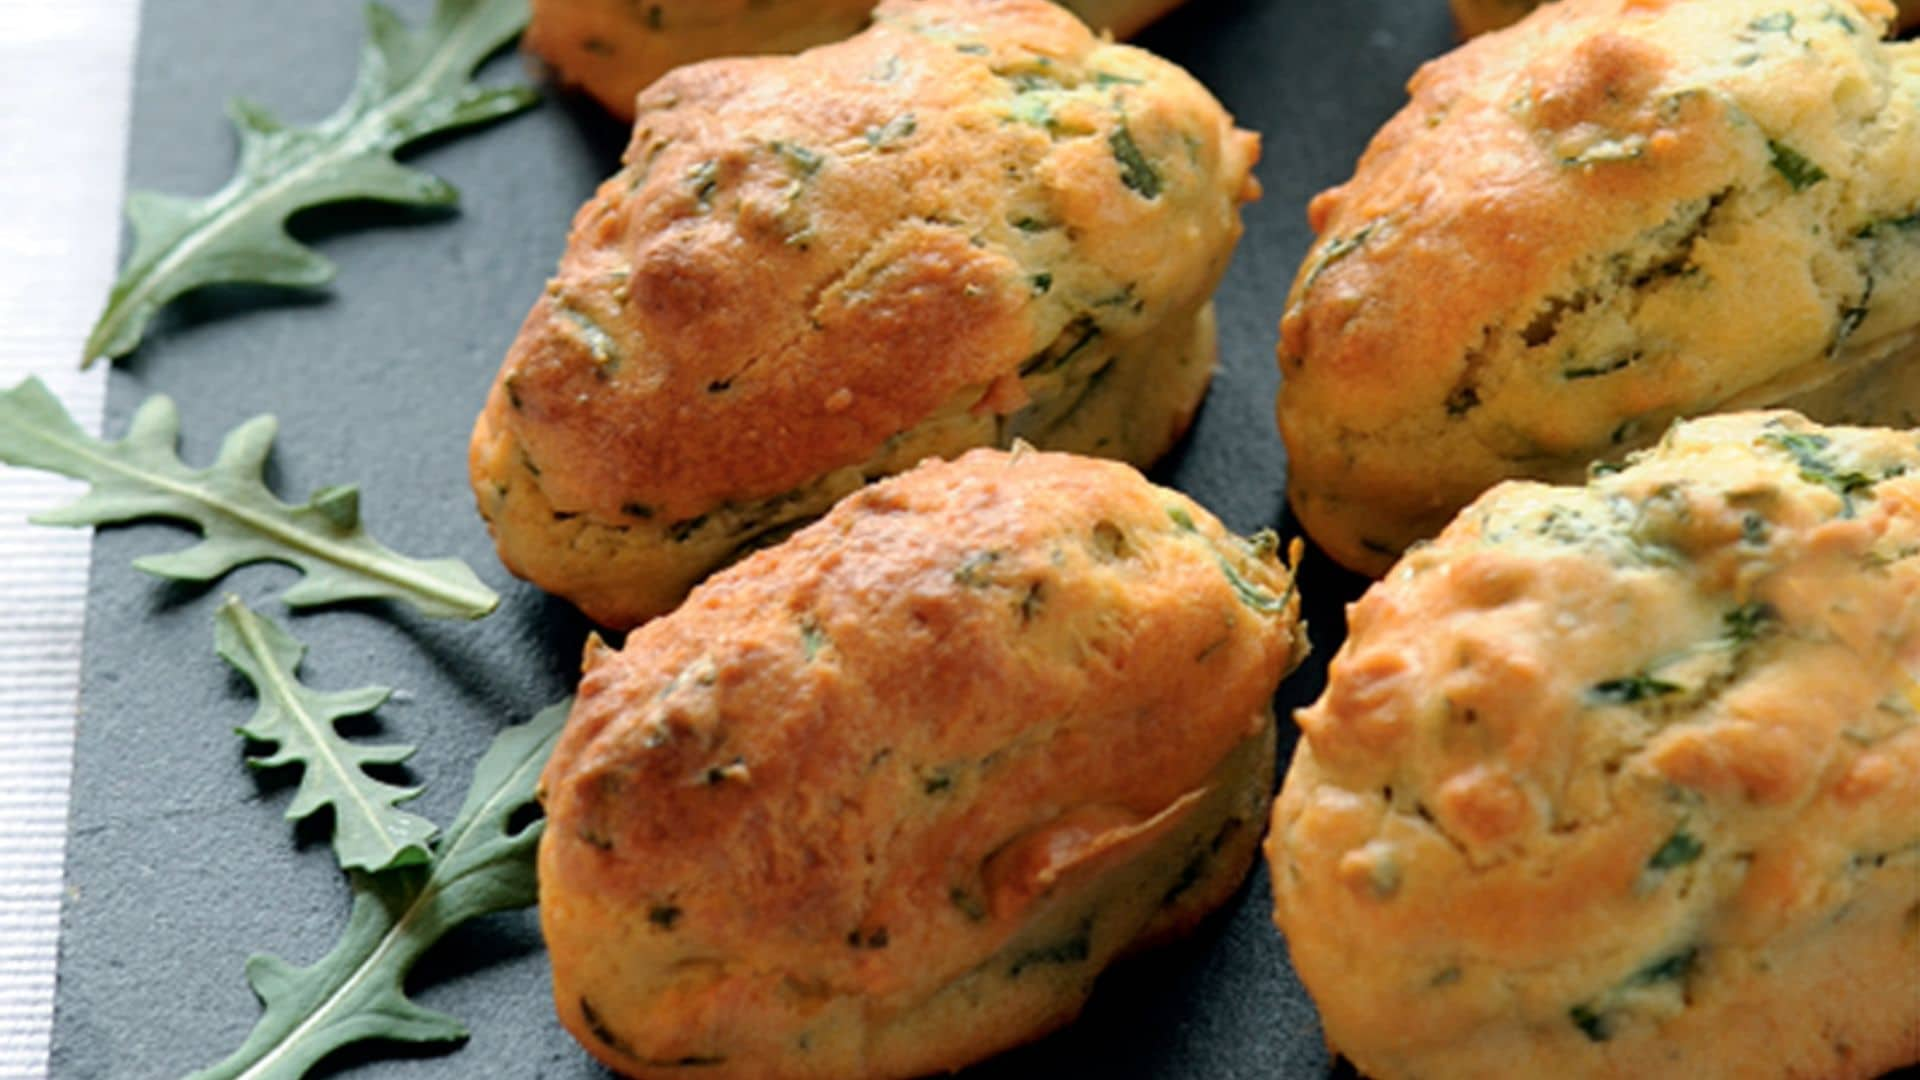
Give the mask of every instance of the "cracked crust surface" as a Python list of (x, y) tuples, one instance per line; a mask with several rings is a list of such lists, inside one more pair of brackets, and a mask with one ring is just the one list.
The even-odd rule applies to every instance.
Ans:
[(1560, 0), (1510, 30), (1478, 39), (1422, 68), (1410, 83), (1411, 103), (1378, 133), (1349, 181), (1316, 197), (1308, 214), (1319, 239), (1296, 279), (1281, 327), (1279, 421), (1289, 450), (1291, 503), (1310, 534), (1342, 564), (1379, 574), (1410, 541), (1433, 534), (1471, 498), (1505, 477), (1576, 480), (1588, 463), (1650, 444), (1675, 416), (1772, 405), (1800, 408), (1827, 422), (1910, 423), (1920, 402), (1900, 375), (1913, 364), (1920, 292), (1920, 46), (1881, 39), (1894, 8), (1882, 0)]
[(1334, 1046), (1376, 1079), (1524, 1075), (1865, 1078), (1920, 1059), (1920, 543), (1920, 438), (1909, 432), (1817, 426), (1790, 412), (1720, 416), (1679, 424), (1658, 447), (1578, 488), (1509, 481), (1481, 497), (1432, 543), (1414, 549), (1350, 611), (1350, 638), (1331, 664), (1327, 693), (1297, 717), (1303, 736), (1276, 805), (1268, 843), (1279, 925)]
[(545, 773), (540, 908), (561, 1020), (598, 1059), (630, 1076), (666, 1076), (693, 1062), (703, 1077), (904, 1077), (952, 1069), (1062, 1025), (1078, 1011), (1099, 971), (1121, 950), (1184, 930), (1236, 890), (1253, 858), (1272, 787), (1274, 686), (1306, 648), (1290, 576), (1267, 545), (1234, 538), (1196, 504), (1117, 463), (1027, 450), (977, 450), (867, 487), (789, 540), (712, 577), (677, 611), (634, 632), (619, 653), (591, 646), (574, 712)]
[[(635, 118), (635, 97), (653, 81), (677, 66), (718, 57), (788, 53), (846, 38), (868, 25), (874, 0), (662, 0), (646, 4), (630, 0), (534, 0), (526, 47), (554, 66), (562, 80), (588, 93), (622, 121)], [(1067, 0), (1062, 4), (1095, 28), (1126, 38), (1177, 5), (1178, 0)]]
[(672, 607), (694, 581), (750, 544), (819, 512), (864, 481), (976, 445), (1029, 442), (1147, 464), (1183, 432), (1208, 382), (1215, 354), (1210, 298), (1241, 231), (1239, 204), (1255, 195), (1256, 142), (1185, 72), (1142, 51), (1105, 42), (1044, 0), (899, 0), (881, 5), (868, 32), (796, 57), (712, 62), (678, 70), (644, 94), (625, 166), (579, 212), (559, 271), (524, 323), (476, 427), (470, 457), (475, 494), (508, 566), (610, 625), (630, 625)]

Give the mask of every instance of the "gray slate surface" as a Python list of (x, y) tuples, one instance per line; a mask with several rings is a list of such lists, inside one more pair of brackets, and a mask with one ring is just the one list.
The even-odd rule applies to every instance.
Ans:
[[(271, 411), (283, 424), (271, 474), (282, 496), (297, 499), (322, 484), (359, 481), (373, 531), (402, 552), (462, 555), (504, 594), (503, 610), (477, 625), (434, 623), (381, 604), (290, 618), (274, 598), (290, 570), (250, 568), (207, 590), (159, 583), (129, 568), (133, 556), (189, 542), (164, 526), (106, 530), (94, 551), (52, 1074), (64, 1078), (178, 1076), (218, 1060), (242, 1041), (258, 1013), (241, 971), (253, 951), (306, 964), (329, 948), (346, 916), (347, 892), (320, 833), (282, 822), (292, 776), (251, 773), (232, 729), (252, 714), (252, 694), (211, 652), (213, 609), (234, 591), (311, 644), (306, 681), (329, 690), (380, 682), (403, 690), (367, 730), (420, 745), (410, 770), (429, 790), (413, 807), (444, 823), (456, 808), (472, 764), (493, 733), (567, 692), (586, 624), (567, 607), (510, 578), (496, 562), (465, 485), (465, 438), (503, 351), (561, 251), (570, 214), (615, 163), (623, 133), (584, 103), (553, 95), (538, 111), (414, 156), (465, 193), (456, 218), (363, 207), (307, 215), (298, 225), (342, 271), (331, 291), (289, 303), (237, 288), (204, 293), (163, 316), (153, 340), (113, 374), (106, 430), (116, 437), (139, 400), (165, 391), (182, 405), (188, 461), (209, 461), (222, 434), (249, 416)], [(1303, 208), (1312, 193), (1345, 177), (1370, 134), (1402, 101), (1405, 78), (1453, 41), (1442, 2), (1196, 0), (1142, 40), (1196, 72), (1266, 144), (1259, 175), (1266, 189), (1220, 296), (1223, 366), (1191, 437), (1155, 477), (1190, 492), (1242, 531), (1284, 521), (1284, 457), (1273, 422), (1276, 326), (1286, 289), (1310, 239)], [(1270, 925), (1264, 870), (1193, 939), (1114, 969), (1080, 1022), (1061, 1034), (978, 1068), (967, 1076), (1322, 1077), (1330, 1068), (1313, 1012)], [(143, 14), (130, 164), (132, 187), (207, 192), (228, 176), (232, 143), (221, 109), (240, 92), (303, 122), (327, 113), (344, 95), (362, 34), (356, 5), (289, 0), (150, 0)], [(371, 1077), (605, 1077), (553, 1021), (536, 923), (531, 912), (491, 918), (450, 937), (413, 981), (419, 1002), (464, 1018), (475, 1034), (463, 1051), (343, 1056), (324, 1070)], [(1303, 576), (1317, 657), (1281, 691), (1283, 709), (1316, 696), (1359, 582), (1312, 555)], [(500, 78), (519, 74), (511, 57), (491, 69)]]

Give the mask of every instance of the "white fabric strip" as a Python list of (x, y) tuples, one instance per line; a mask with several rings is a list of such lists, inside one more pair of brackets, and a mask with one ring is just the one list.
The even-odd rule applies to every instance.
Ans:
[[(37, 374), (59, 396), (83, 427), (98, 432), (105, 390), (104, 370), (82, 374), (76, 367), (87, 329), (111, 282), (118, 242), (138, 0), (0, 0), (0, 213), (0, 389)], [(47, 1077), (74, 724), (76, 718), (90, 532), (30, 527), (26, 517), (72, 498), (81, 486), (42, 474), (0, 467), (0, 1078)]]

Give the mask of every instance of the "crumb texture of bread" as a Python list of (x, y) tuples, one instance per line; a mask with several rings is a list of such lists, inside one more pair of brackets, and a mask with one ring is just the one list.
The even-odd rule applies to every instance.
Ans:
[(1920, 325), (1920, 44), (1885, 40), (1894, 7), (1882, 0), (1556, 0), (1510, 29), (1479, 38), (1424, 66), (1410, 82), (1411, 102), (1376, 135), (1350, 180), (1317, 196), (1308, 213), (1318, 238), (1295, 280), (1281, 326), (1279, 419), (1290, 460), (1289, 498), (1305, 528), (1340, 563), (1377, 575), (1413, 540), (1432, 536), (1468, 501), (1505, 477), (1575, 483), (1592, 460), (1615, 460), (1652, 443), (1675, 417), (1762, 407), (1793, 408), (1823, 422), (1906, 426), (1920, 417), (1916, 356)]
[(619, 653), (590, 644), (577, 702), (541, 784), (548, 822), (539, 851), (540, 909), (561, 1021), (601, 1061), (626, 1075), (781, 1078), (902, 1078), (953, 1069), (1049, 1031), (1076, 1015), (1101, 969), (1120, 952), (1184, 931), (1237, 890), (1256, 855), (1273, 788), (1273, 689), (1306, 649), (1293, 584), (1270, 541), (1236, 538), (1186, 496), (1151, 485), (1125, 464), (1021, 448), (931, 463), (853, 494), (823, 519), (703, 583), (680, 609), (633, 632)]
[(1334, 1047), (1375, 1079), (1508, 1076), (1864, 1079), (1920, 1060), (1920, 437), (1911, 432), (1815, 425), (1793, 412), (1720, 415), (1679, 424), (1657, 445), (1573, 488), (1507, 481), (1472, 504), (1433, 542), (1414, 548), (1350, 610), (1350, 632), (1320, 700), (1297, 715), (1303, 737), (1278, 798), (1267, 843), (1278, 924)]
[(704, 574), (810, 520), (864, 482), (976, 446), (1028, 443), (1146, 465), (1179, 439), (1207, 388), (1217, 351), (1211, 297), (1241, 233), (1240, 204), (1257, 196), (1257, 142), (1186, 72), (1145, 52), (1103, 40), (1046, 0), (892, 0), (860, 36), (793, 57), (717, 61), (680, 69), (645, 93), (624, 166), (577, 214), (565, 257), (510, 350), (474, 432), (470, 460), (474, 493), (508, 567), (612, 626), (629, 626), (672, 608)]
[[(634, 120), (636, 95), (674, 67), (720, 57), (790, 53), (844, 39), (868, 25), (875, 0), (533, 0), (531, 21), (525, 39), (527, 48), (551, 64), (562, 81), (582, 90), (623, 121)], [(1179, 0), (1063, 0), (1062, 4), (1094, 28), (1127, 38), (1178, 4)]]

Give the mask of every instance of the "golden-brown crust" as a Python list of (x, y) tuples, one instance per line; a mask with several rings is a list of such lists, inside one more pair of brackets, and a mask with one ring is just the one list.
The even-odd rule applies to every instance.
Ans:
[[(1920, 320), (1920, 263), (1886, 226), (1920, 209), (1920, 89), (1897, 68), (1908, 47), (1876, 40), (1893, 8), (1882, 0), (1828, 6), (1824, 0), (1561, 0), (1508, 31), (1478, 39), (1423, 67), (1410, 84), (1411, 103), (1379, 132), (1348, 182), (1315, 198), (1308, 219), (1320, 238), (1296, 280), (1282, 324), (1280, 423), (1289, 448), (1291, 501), (1314, 538), (1341, 562), (1377, 574), (1411, 540), (1430, 535), (1473, 496), (1505, 476), (1576, 479), (1588, 461), (1649, 444), (1675, 415), (1784, 402), (1826, 380), (1842, 380), (1909, 343)], [(1899, 422), (1896, 411), (1828, 419)]]
[[(1091, 385), (1132, 387), (1138, 400), (1114, 412), (1107, 438), (1060, 445), (1144, 463), (1168, 448), (1203, 391), (1213, 355), (1208, 299), (1241, 230), (1237, 206), (1258, 191), (1250, 172), (1258, 147), (1189, 75), (1140, 51), (1103, 42), (1044, 0), (935, 0), (882, 5), (869, 32), (801, 56), (714, 62), (681, 69), (647, 91), (624, 167), (579, 212), (558, 274), (526, 319), (476, 429), (471, 458), (476, 493), (509, 565), (618, 626), (661, 612), (742, 539), (713, 528), (707, 550), (661, 554), (685, 563), (657, 593), (574, 586), (576, 553), (619, 546), (677, 547), (704, 524), (784, 498), (786, 519), (823, 511), (832, 498), (813, 487), (840, 470), (878, 476), (915, 463), (893, 452), (935, 419), (946, 426), (917, 450), (943, 454), (1019, 436), (1053, 445), (1052, 430), (1023, 431), (1023, 412), (1081, 400)], [(1119, 372), (1120, 366), (1165, 372), (1158, 380)]]
[(1911, 672), (1920, 644), (1920, 447), (1912, 433), (1817, 427), (1788, 412), (1714, 417), (1678, 426), (1657, 449), (1579, 489), (1505, 483), (1476, 501), (1435, 541), (1412, 551), (1350, 611), (1350, 638), (1331, 665), (1326, 695), (1298, 717), (1303, 736), (1275, 809), (1269, 843), (1278, 921), (1333, 1044), (1372, 1077), (1867, 1077), (1920, 1059), (1920, 689)]
[(542, 911), (562, 1020), (603, 1062), (637, 1076), (655, 1075), (649, 1063), (718, 1058), (702, 1076), (906, 1076), (955, 1067), (1070, 1019), (1100, 966), (1132, 940), (1181, 930), (1233, 890), (1253, 853), (1271, 772), (1270, 693), (1303, 649), (1289, 577), (1271, 556), (1232, 537), (1184, 496), (1147, 484), (1127, 466), (1064, 455), (979, 450), (857, 492), (817, 524), (707, 581), (676, 613), (633, 632), (622, 651), (590, 650), (576, 707), (543, 780), (549, 825), (541, 846)]
[[(1448, 0), (1462, 38), (1472, 37), (1508, 26), (1519, 20), (1541, 5), (1544, 0)], [(1903, 30), (1920, 24), (1920, 0), (1896, 0), (1899, 11), (1899, 25)]]
[[(626, 0), (534, 0), (525, 45), (555, 68), (562, 80), (588, 93), (622, 121), (633, 121), (636, 97), (643, 89), (674, 67), (719, 57), (793, 52), (849, 37), (867, 24), (873, 0), (668, 0), (644, 5)], [(1178, 4), (1179, 0), (1069, 0), (1064, 5), (1096, 29), (1127, 38)]]

